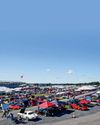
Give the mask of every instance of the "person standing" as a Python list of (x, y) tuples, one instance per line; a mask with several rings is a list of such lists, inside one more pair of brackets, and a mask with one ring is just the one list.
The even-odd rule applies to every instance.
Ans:
[(7, 116), (9, 113), (9, 104), (7, 103), (2, 102), (1, 104), (2, 112), (3, 110), (2, 118), (4, 117), (8, 117)]
[(1, 107), (3, 112), (2, 117), (2, 118), (7, 116), (6, 111), (3, 106), (4, 104), (5, 103), (1, 103)]

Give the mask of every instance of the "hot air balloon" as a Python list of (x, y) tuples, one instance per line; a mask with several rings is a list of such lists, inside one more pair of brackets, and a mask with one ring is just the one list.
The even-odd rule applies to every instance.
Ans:
[(23, 75), (21, 75), (20, 78), (23, 78)]

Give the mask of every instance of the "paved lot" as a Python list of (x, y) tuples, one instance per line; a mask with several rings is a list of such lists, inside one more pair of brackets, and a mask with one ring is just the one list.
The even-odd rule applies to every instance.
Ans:
[[(50, 117), (40, 116), (40, 119), (37, 121), (31, 121), (27, 122), (29, 121), (24, 121), (24, 123), (20, 123), (20, 125), (44, 125), (45, 123), (45, 125), (50, 123), (50, 125), (53, 125), (55, 122), (55, 125), (58, 121), (60, 124), (61, 121), (65, 121), (66, 119), (69, 120), (71, 119), (72, 121), (72, 115), (74, 114), (69, 111), (67, 111), (55, 117)], [(96, 106), (92, 108), (88, 111), (75, 111), (74, 115), (75, 114), (77, 118), (78, 119), (81, 117), (85, 116), (89, 116), (90, 114), (94, 114), (98, 112), (100, 112), (100, 106)], [(7, 118), (4, 119), (4, 117), (2, 120), (1, 116), (1, 112), (0, 115), (0, 125), (12, 125), (16, 124), (9, 119), (5, 119)], [(37, 105), (36, 107), (33, 108), (33, 107), (28, 108), (27, 110), (29, 110), (33, 111), (37, 109)], [(12, 111), (15, 117), (16, 117), (16, 116), (19, 111)], [(76, 124), (79, 125), (81, 124)], [(97, 124), (92, 124), (95, 125)], [(83, 96), (82, 94), (81, 96)], [(88, 125), (90, 125), (89, 123)]]
[(50, 123), (42, 124), (43, 125), (100, 125), (100, 112), (96, 112), (98, 113), (91, 114), (86, 116), (73, 119), (65, 120), (54, 123)]
[[(48, 124), (49, 125), (50, 122), (50, 125), (53, 125), (54, 123), (58, 125), (57, 123), (62, 121), (62, 122), (66, 120), (72, 120), (72, 117), (73, 113), (71, 113), (67, 111), (67, 112), (64, 113), (59, 115), (60, 116), (52, 117), (44, 117), (46, 116), (39, 117), (41, 118), (37, 121), (31, 121), (27, 122), (29, 121), (24, 121), (24, 123), (20, 123), (20, 125), (43, 125), (46, 124), (44, 125)], [(91, 110), (87, 111), (75, 111), (75, 114), (77, 118), (75, 119), (80, 119), (82, 117), (87, 117), (92, 114), (96, 114), (96, 113), (100, 112), (100, 107), (98, 106), (94, 106), (96, 107), (91, 108)], [(0, 124), (1, 125), (13, 125), (16, 124), (9, 119), (1, 119)], [(13, 114), (16, 115), (16, 114), (17, 113)], [(90, 125), (89, 123), (88, 125)], [(95, 125), (94, 123), (93, 125)]]

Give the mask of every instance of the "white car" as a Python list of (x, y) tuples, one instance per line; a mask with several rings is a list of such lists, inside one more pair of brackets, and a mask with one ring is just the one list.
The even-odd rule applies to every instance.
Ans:
[(25, 119), (30, 120), (38, 118), (38, 115), (35, 113), (31, 111), (26, 111), (23, 113), (18, 113), (17, 115), (20, 117)]

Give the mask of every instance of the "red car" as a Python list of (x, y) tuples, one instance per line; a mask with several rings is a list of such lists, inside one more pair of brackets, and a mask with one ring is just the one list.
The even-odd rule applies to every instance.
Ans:
[(100, 103), (100, 99), (98, 99), (95, 101)]
[(100, 98), (99, 96), (96, 100), (96, 102), (100, 103)]
[(88, 110), (88, 106), (87, 106), (83, 104), (79, 104), (81, 103), (77, 104), (80, 106), (82, 111), (84, 111)]
[(85, 111), (86, 110), (88, 110), (88, 107), (80, 104), (76, 104), (74, 103), (70, 105), (73, 109)]
[(9, 105), (9, 108), (15, 110), (21, 109), (23, 107), (19, 105)]
[(81, 99), (79, 103), (82, 104), (90, 104), (90, 101), (88, 100), (83, 99), (82, 101)]

